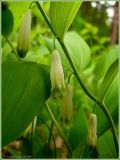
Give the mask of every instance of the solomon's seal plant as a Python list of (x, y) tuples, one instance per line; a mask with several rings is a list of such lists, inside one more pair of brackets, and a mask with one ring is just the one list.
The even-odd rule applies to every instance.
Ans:
[(52, 53), (51, 64), (50, 77), (52, 89), (51, 87), (51, 94), (53, 98), (60, 97), (64, 96), (66, 93), (66, 89), (64, 79), (64, 74), (62, 65), (60, 56), (59, 52), (55, 49)]
[(18, 36), (18, 40), (17, 49), (19, 57), (24, 58), (26, 55), (28, 48), (30, 36), (31, 26), (31, 11), (29, 8), (26, 13), (23, 21), (20, 28)]
[(96, 114), (92, 114), (94, 113), (90, 114), (89, 119), (88, 133), (88, 145), (91, 147), (95, 147), (96, 146), (97, 136), (97, 119)]
[[(3, 151), (2, 149), (3, 158), (7, 156), (6, 151), (12, 150), (9, 152), (13, 157), (28, 155), (32, 158), (76, 158), (113, 158), (117, 158), (119, 149), (118, 140), (119, 134), (116, 132), (118, 119), (118, 102), (117, 98), (118, 90), (118, 81), (117, 77), (118, 73), (118, 59), (117, 55), (111, 58), (112, 54), (116, 54), (114, 50), (108, 57), (107, 52), (103, 51), (104, 55), (97, 55), (98, 51), (90, 57), (90, 48), (81, 36), (82, 28), (88, 30), (83, 37), (89, 37), (89, 27), (86, 25), (81, 25), (82, 20), (78, 22), (80, 14), (76, 15), (83, 0), (79, 2), (50, 2), (46, 2), (41, 4), (37, 1), (24, 3), (19, 6), (18, 3), (9, 2), (9, 5), (2, 2), (2, 34), (3, 38), (2, 43), (3, 48), (2, 61), (2, 143)], [(15, 151), (7, 145), (16, 139), (21, 145), (20, 149)], [(29, 55), (27, 57), (26, 55), (29, 48), (30, 32), (31, 32), (34, 43), (31, 44)], [(18, 24), (21, 20), (22, 12), (27, 9), (22, 21), (21, 26), (16, 25), (16, 20)], [(102, 64), (99, 60), (99, 56), (105, 59), (106, 66), (100, 67)], [(32, 8), (34, 13), (33, 17), (32, 30), (31, 29), (31, 12)], [(16, 46), (16, 30), (20, 27), (18, 36), (17, 47)], [(36, 13), (38, 13), (34, 5), (35, 3), (43, 17), (43, 18)], [(106, 37), (101, 40), (100, 36), (98, 34), (98, 39), (100, 42), (105, 40), (105, 46), (106, 44)], [(75, 21), (72, 26), (73, 18), (77, 16)], [(92, 52), (96, 46), (93, 42)], [(44, 21), (45, 20), (49, 28), (46, 28)], [(64, 65), (67, 73), (64, 76)], [(73, 97), (74, 99), (74, 113), (73, 110)], [(50, 59), (51, 61), (51, 69), (49, 66)], [(70, 31), (68, 33), (67, 31), (71, 25)], [(79, 23), (81, 26), (78, 33)], [(52, 31), (53, 36), (51, 35), (50, 30)], [(51, 53), (53, 53), (49, 56), (45, 56)], [(95, 26), (90, 24), (93, 28)], [(46, 13), (43, 8), (48, 12)], [(97, 37), (97, 31), (95, 35)]]

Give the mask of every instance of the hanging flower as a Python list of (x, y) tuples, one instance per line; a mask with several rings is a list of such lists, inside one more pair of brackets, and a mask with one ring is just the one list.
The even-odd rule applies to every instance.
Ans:
[(97, 118), (95, 114), (90, 114), (89, 121), (88, 134), (88, 145), (91, 147), (95, 147), (96, 146), (97, 136)]
[(73, 108), (72, 93), (72, 87), (69, 83), (67, 86), (67, 92), (66, 96), (63, 97), (62, 100), (60, 114), (61, 114), (60, 118), (61, 116), (61, 120), (62, 120), (64, 125), (69, 126), (71, 123), (73, 119)]
[(19, 57), (24, 58), (26, 55), (28, 48), (30, 36), (31, 26), (31, 11), (32, 10), (28, 9), (23, 20), (22, 24), (21, 24), (18, 36), (18, 40), (17, 49)]
[(56, 50), (54, 50), (52, 54), (51, 70), (50, 72), (51, 86), (52, 86), (51, 90), (51, 94), (53, 98), (60, 97), (64, 96), (66, 93), (66, 89), (64, 79), (64, 74), (62, 65), (60, 56), (58, 51)]

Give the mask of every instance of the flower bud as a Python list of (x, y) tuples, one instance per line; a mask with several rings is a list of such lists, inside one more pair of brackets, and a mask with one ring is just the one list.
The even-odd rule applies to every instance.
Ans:
[(26, 55), (28, 48), (30, 36), (31, 26), (31, 11), (32, 10), (28, 9), (23, 20), (22, 24), (21, 24), (18, 36), (18, 40), (17, 49), (19, 57), (24, 58)]
[(73, 119), (73, 108), (72, 93), (72, 87), (69, 83), (67, 86), (67, 92), (66, 96), (63, 97), (62, 100), (60, 114), (61, 112), (61, 119), (63, 122), (63, 124), (69, 126), (69, 123), (70, 125)]
[(89, 121), (88, 134), (88, 145), (91, 147), (95, 147), (96, 146), (97, 136), (97, 132), (96, 134), (97, 130), (97, 118), (95, 114), (90, 114)]
[(56, 50), (54, 50), (52, 54), (51, 65), (50, 77), (51, 81), (51, 86), (52, 86), (51, 90), (53, 98), (60, 97), (64, 96), (66, 93), (66, 89), (64, 81), (64, 74), (62, 65), (60, 56), (58, 51)]

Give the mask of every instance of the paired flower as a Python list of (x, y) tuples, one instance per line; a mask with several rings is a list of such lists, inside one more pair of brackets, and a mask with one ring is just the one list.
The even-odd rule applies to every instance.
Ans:
[(63, 97), (66, 93), (66, 89), (64, 79), (64, 74), (62, 65), (60, 56), (58, 51), (55, 49), (52, 54), (51, 65), (50, 77), (51, 81), (51, 86), (52, 86), (51, 90), (51, 94), (53, 98), (59, 97)]
[(61, 115), (61, 119), (63, 122), (63, 124), (69, 126), (71, 123), (73, 119), (73, 108), (72, 93), (72, 87), (69, 83), (67, 86), (67, 92), (66, 97), (65, 95), (62, 99), (61, 110), (60, 111)]
[(31, 11), (29, 8), (26, 13), (23, 21), (20, 28), (18, 36), (18, 40), (17, 49), (19, 57), (24, 58), (26, 55), (28, 48), (30, 36), (31, 26)]
[(97, 132), (96, 134), (97, 130), (97, 118), (95, 114), (90, 114), (89, 121), (88, 135), (88, 145), (91, 147), (95, 147), (96, 146), (97, 136)]
[(73, 117), (73, 110), (72, 93), (72, 87), (69, 83), (67, 86), (67, 90), (66, 88), (64, 80), (64, 74), (62, 65), (60, 56), (58, 51), (55, 49), (52, 54), (51, 71), (50, 71), (51, 87), (52, 85), (51, 91), (52, 93), (51, 94), (53, 98), (61, 97), (62, 98), (61, 101), (60, 116), (61, 119), (65, 125), (69, 125), (72, 121)]

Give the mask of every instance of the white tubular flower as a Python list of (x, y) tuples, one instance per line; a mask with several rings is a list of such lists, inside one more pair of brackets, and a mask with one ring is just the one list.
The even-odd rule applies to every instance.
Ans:
[(62, 65), (60, 56), (58, 51), (56, 50), (54, 50), (52, 54), (51, 65), (50, 77), (51, 81), (51, 86), (52, 86), (51, 90), (53, 98), (60, 97), (64, 96), (66, 93), (66, 89), (64, 79), (64, 74)]
[(68, 126), (72, 124), (71, 123), (73, 119), (73, 107), (72, 94), (73, 90), (72, 92), (72, 87), (69, 83), (67, 86), (67, 92), (66, 96), (63, 97), (62, 100), (60, 113), (61, 115), (61, 120), (62, 120), (64, 125)]
[(95, 114), (90, 114), (89, 121), (88, 134), (88, 145), (91, 147), (95, 147), (96, 146), (97, 136), (97, 118)]
[(17, 49), (19, 57), (24, 58), (26, 55), (28, 48), (30, 36), (31, 26), (31, 11), (29, 8), (26, 13), (22, 23), (20, 27), (20, 29), (18, 35), (18, 40)]

